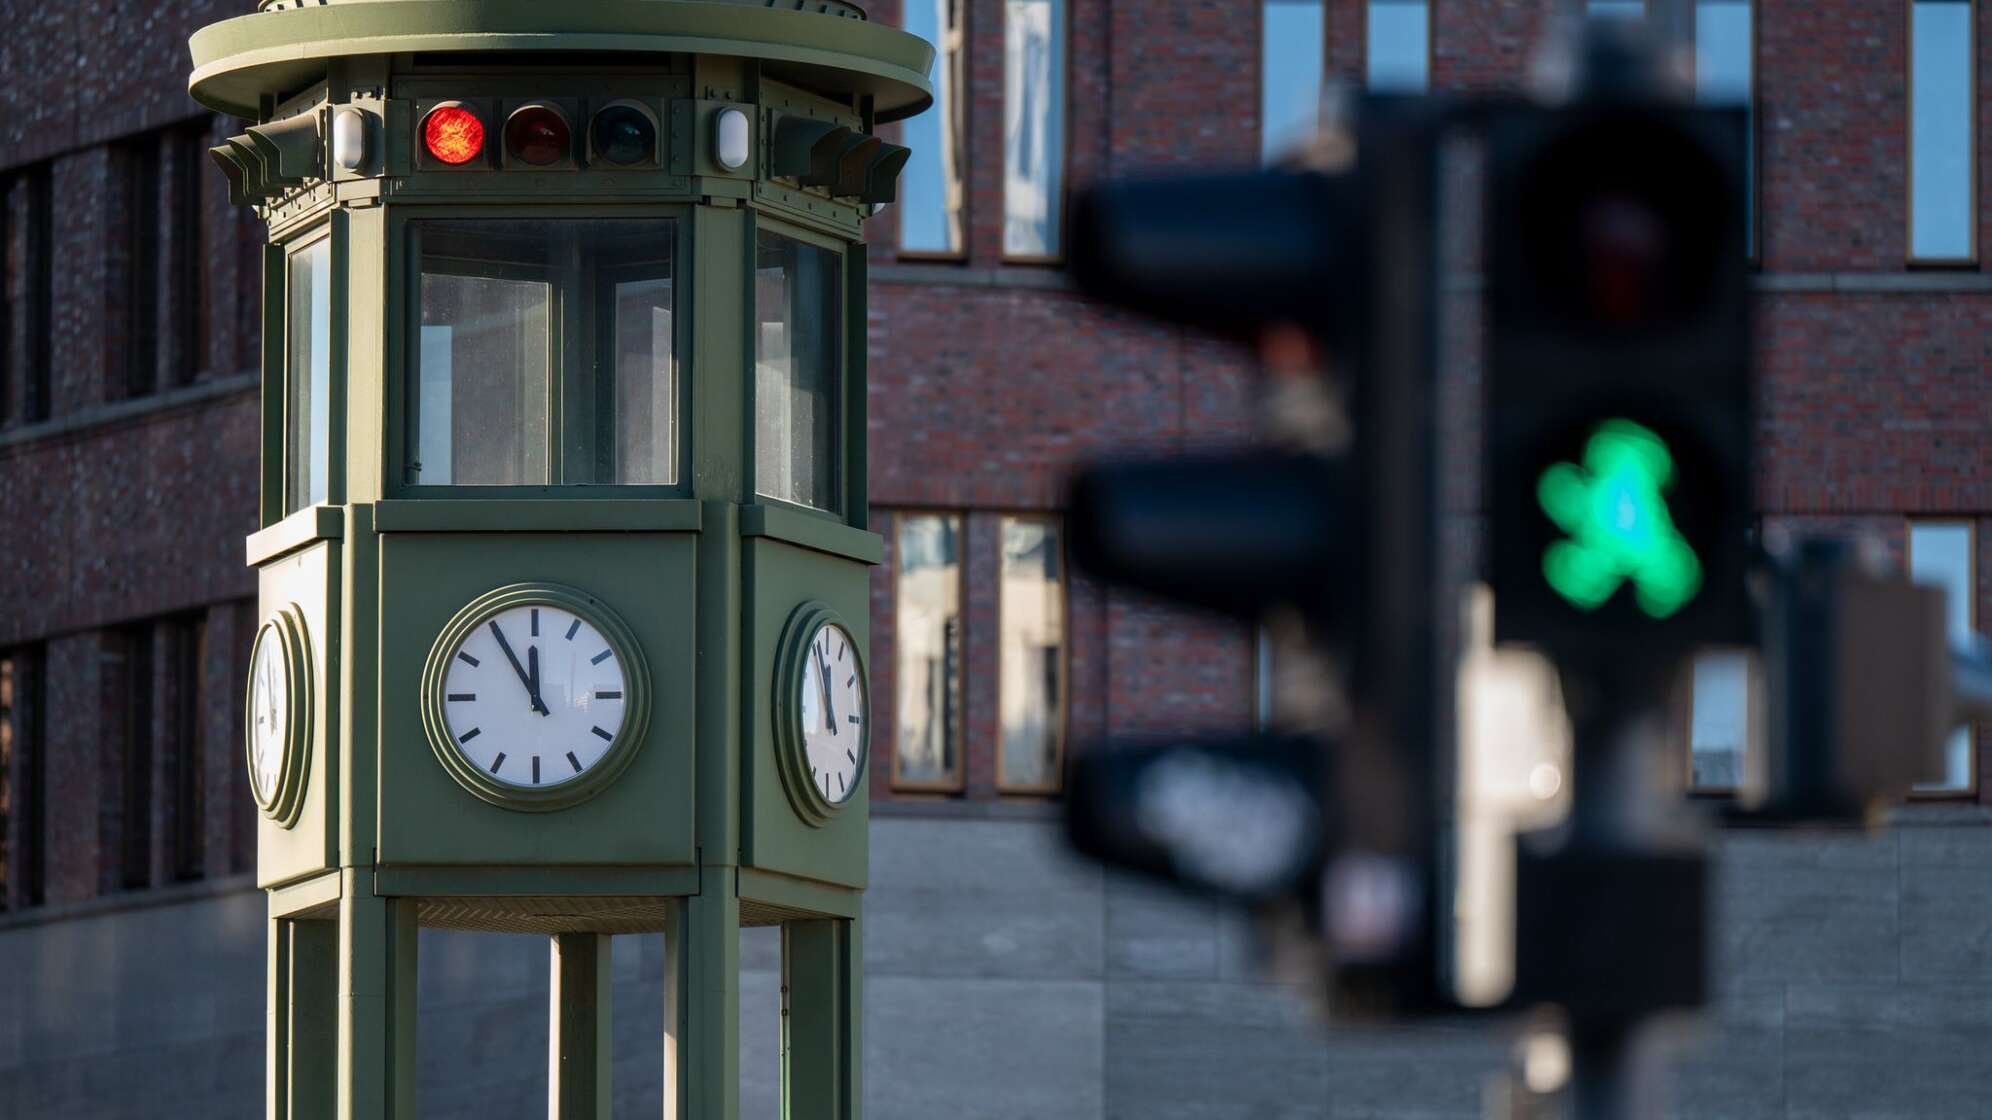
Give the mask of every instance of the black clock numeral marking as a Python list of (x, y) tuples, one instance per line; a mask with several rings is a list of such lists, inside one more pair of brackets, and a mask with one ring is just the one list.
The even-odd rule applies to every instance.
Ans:
[(854, 685), (855, 681), (855, 673), (853, 673), (847, 678), (846, 687), (848, 688)]
[(858, 715), (852, 714), (847, 717), (847, 722), (856, 725), (863, 723)]
[(846, 784), (844, 776), (840, 773), (838, 776), (838, 781), (839, 793), (842, 794), (846, 788)]
[(583, 769), (574, 752), (571, 751), (566, 753), (566, 757), (577, 774)]
[(596, 699), (613, 699), (618, 700), (623, 698), (623, 693), (618, 690), (604, 690), (598, 689), (594, 694)]
[(821, 776), (824, 795), (828, 798), (829, 794), (829, 776), (826, 774)]
[(854, 751), (848, 748), (846, 752), (847, 759), (853, 763), (856, 762)]
[(593, 734), (606, 741), (612, 741), (614, 735), (598, 726), (595, 726), (591, 728)]
[(606, 649), (591, 658), (591, 664), (599, 664), (613, 655), (613, 651)]
[(473, 727), (466, 732), (459, 736), (458, 741), (461, 744), (467, 743), (481, 734), (481, 728), (477, 727)]
[(479, 667), (480, 661), (466, 652), (459, 651), (458, 658), (473, 667)]
[(847, 645), (840, 640), (837, 651), (836, 660), (840, 662), (847, 650)]
[(490, 773), (496, 774), (502, 765), (506, 757), (505, 752), (500, 752), (494, 759), (489, 768)]
[(532, 780), (534, 784), (539, 784), (540, 780), (540, 756), (534, 755), (531, 759)]
[(581, 624), (580, 618), (576, 618), (572, 622), (565, 634), (565, 640), (572, 641)]
[(452, 693), (447, 695), (448, 702), (461, 702), (474, 701), (478, 698), (475, 693)]
[(534, 607), (530, 612), (530, 636), (534, 637), (538, 637), (540, 632), (539, 624), (540, 618), (540, 610)]

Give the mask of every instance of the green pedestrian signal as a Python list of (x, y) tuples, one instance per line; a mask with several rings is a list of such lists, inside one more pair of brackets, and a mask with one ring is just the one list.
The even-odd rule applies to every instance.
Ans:
[(1542, 510), (1567, 536), (1548, 545), (1542, 557), (1542, 572), (1549, 585), (1569, 603), (1584, 610), (1597, 609), (1629, 580), (1639, 609), (1656, 620), (1670, 617), (1694, 598), (1702, 584), (1702, 562), (1675, 524), (1665, 497), (1675, 481), (1674, 459), (1665, 443), (1647, 427), (1616, 417), (1599, 424), (1586, 443), (1582, 465), (1560, 461), (1542, 472), (1535, 491)]

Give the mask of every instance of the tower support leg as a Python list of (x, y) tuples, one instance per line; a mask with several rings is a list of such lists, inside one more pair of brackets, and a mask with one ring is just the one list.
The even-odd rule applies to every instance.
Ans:
[(609, 936), (586, 933), (557, 934), (551, 938), (549, 1054), (549, 1120), (609, 1120), (611, 1113), (612, 1042), (611, 943)]
[(346, 869), (339, 909), (338, 1034), (338, 1120), (412, 1120), (416, 1115), (417, 908), (415, 900), (374, 896), (371, 871)]
[(783, 1059), (784, 1115), (791, 1120), (858, 1120), (862, 1111), (861, 1060), (861, 926), (855, 919), (820, 919), (783, 924)]
[(701, 868), (700, 894), (673, 902), (665, 936), (664, 999), (664, 1120), (739, 1120), (739, 1031), (740, 913), (736, 867), (720, 865)]

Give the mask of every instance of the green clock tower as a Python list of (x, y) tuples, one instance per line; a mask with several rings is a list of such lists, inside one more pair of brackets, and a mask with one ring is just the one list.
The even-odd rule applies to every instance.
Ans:
[(264, 0), (254, 12), (206, 27), (191, 39), (193, 97), (254, 124), (215, 151), (236, 200), (266, 218), (261, 530), (247, 540), (262, 609), (245, 716), (246, 763), (261, 812), (257, 874), (269, 900), (267, 1116), (274, 1120), (415, 1116), (417, 930), (424, 926), (545, 936), (552, 946), (549, 1116), (609, 1116), (609, 936), (662, 936), (666, 947), (665, 1116), (686, 1120), (737, 1117), (739, 929), (779, 924), (783, 935), (782, 1094), (787, 1117), (853, 1120), (860, 1114), (860, 894), (866, 882), (869, 728), (867, 571), (882, 547), (866, 526), (864, 216), (890, 200), (908, 153), (873, 132), (927, 106), (931, 47), (839, 0), (770, 4), (710, 0)]

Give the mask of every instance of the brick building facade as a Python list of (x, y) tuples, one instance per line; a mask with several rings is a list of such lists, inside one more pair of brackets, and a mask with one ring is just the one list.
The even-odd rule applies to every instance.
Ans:
[[(1070, 579), (1057, 559), (1057, 501), (1070, 464), (1096, 452), (1249, 438), (1254, 414), (1247, 357), (1184, 332), (1084, 306), (1056, 268), (1057, 205), (1071, 187), (1104, 174), (1262, 158), (1275, 23), (1299, 7), (1325, 79), (1364, 82), (1392, 3), (1426, 13), (1425, 79), (1434, 90), (1514, 88), (1559, 5), (1553, 0), (1188, 0), (945, 0), (925, 16), (884, 0), (871, 17), (954, 35), (950, 234), (901, 249), (921, 199), (910, 197), (871, 222), (870, 492), (888, 560), (874, 575), (874, 888), (867, 902), (867, 1090), (872, 1116), (1473, 1115), (1498, 1049), (1476, 1031), (1322, 1039), (1244, 966), (1240, 923), (1061, 863), (1047, 819), (1064, 750), (1109, 734), (1166, 726), (1239, 726), (1254, 715), (1256, 668), (1251, 634)], [(0, 262), (0, 1010), (0, 1062), (0, 1115), (156, 1115), (164, 1104), (251, 1116), (260, 1106), (260, 1050), (261, 932), (238, 715), (255, 603), (240, 541), (256, 526), (259, 234), (201, 151), (237, 127), (199, 115), (184, 93), (187, 33), (249, 7), (241, 0), (102, 6), (0, 1)], [(1912, 256), (1911, 46), (1916, 10), (1951, 0), (1702, 0), (1691, 9), (1743, 6), (1757, 143), (1764, 527), (1871, 533), (1910, 559), (1912, 526), (1961, 527), (1972, 619), (1992, 596), (1992, 281), (1974, 252), (1983, 223), (1987, 15), (1967, 3), (1969, 260)], [(1982, 813), (1992, 736), (1979, 729), (1974, 765), (1883, 837), (1726, 837), (1716, 1039), (1684, 1082), (1692, 1115), (1975, 1115), (1992, 1031), (1992, 822)], [(424, 1083), (425, 1115), (527, 1113), (534, 1069), (498, 1069), (471, 1042), (543, 1032), (544, 951), (462, 935), (424, 936)], [(1051, 28), (1051, 171), (1016, 166), (1023, 84), (1005, 60), (1033, 41), (1016, 27)], [(636, 1027), (654, 1028), (658, 955), (651, 945), (617, 954)], [(908, 708), (913, 610), (940, 636), (944, 679)], [(1010, 229), (1027, 189), (1051, 205), (1048, 247)], [(907, 548), (950, 539), (938, 608)], [(743, 999), (767, 998), (775, 975), (762, 947), (749, 949)], [(654, 1099), (654, 1072), (633, 1056), (618, 1098)], [(900, 725), (917, 708), (953, 737), (921, 747)], [(132, 1058), (132, 1079), (92, 1077), (106, 1053)], [(757, 1034), (742, 1065), (772, 1052)]]

